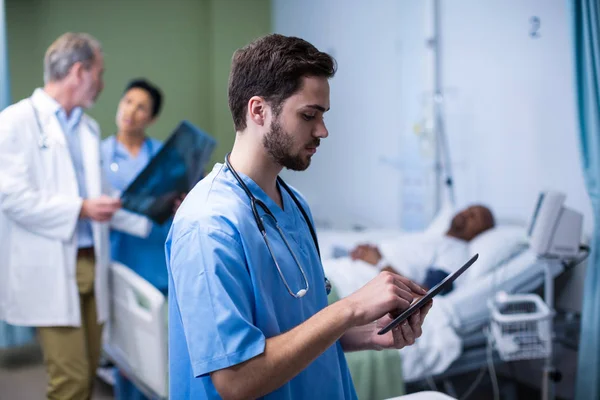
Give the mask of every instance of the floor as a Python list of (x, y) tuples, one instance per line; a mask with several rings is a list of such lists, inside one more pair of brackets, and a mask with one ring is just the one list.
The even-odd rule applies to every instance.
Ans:
[[(542, 372), (545, 360), (525, 360), (496, 365), (496, 376), (500, 389), (500, 399), (505, 400), (533, 400), (542, 399), (541, 389), (542, 377)], [(556, 400), (564, 400), (573, 399), (577, 366), (577, 351), (562, 344), (556, 344), (554, 348), (555, 354), (555, 366), (561, 374), (561, 380), (553, 385), (555, 392)], [(467, 400), (488, 400), (493, 399), (493, 386), (487, 369), (481, 380), (477, 380), (480, 370), (454, 377), (448, 380), (452, 385), (452, 392), (441, 382), (435, 382), (438, 390), (453, 394), (456, 398), (465, 398), (464, 394), (471, 388), (474, 382), (479, 382)], [(432, 390), (424, 383), (409, 385), (408, 389), (412, 391)]]
[[(39, 400), (45, 398), (46, 376), (39, 349), (32, 347), (16, 351), (3, 351), (0, 355), (0, 400)], [(96, 383), (92, 400), (110, 400), (114, 399), (111, 386), (98, 379)]]

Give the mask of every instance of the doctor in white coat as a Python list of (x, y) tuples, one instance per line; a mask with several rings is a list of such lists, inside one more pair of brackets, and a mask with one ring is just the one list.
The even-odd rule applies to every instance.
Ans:
[(103, 57), (100, 44), (90, 35), (67, 33), (56, 40), (47, 51), (44, 62), (44, 88), (37, 88), (31, 96), (5, 109), (0, 115), (0, 318), (11, 324), (37, 327), (48, 375), (47, 398), (52, 399), (89, 399), (100, 353), (102, 326), (107, 320), (109, 312), (108, 268), (110, 260), (109, 228), (119, 229), (143, 237), (149, 234), (150, 224), (146, 218), (120, 210), (120, 200), (109, 197), (109, 185), (103, 182), (100, 155), (100, 131), (97, 123), (81, 110), (91, 107), (102, 90)]

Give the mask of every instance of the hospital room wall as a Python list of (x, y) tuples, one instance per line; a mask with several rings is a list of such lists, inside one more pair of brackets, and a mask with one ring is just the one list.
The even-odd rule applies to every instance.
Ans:
[(114, 133), (116, 108), (125, 84), (134, 77), (147, 77), (163, 89), (165, 96), (164, 108), (160, 118), (149, 130), (150, 135), (165, 140), (180, 121), (186, 118), (216, 138), (219, 144), (212, 161), (220, 161), (233, 142), (234, 135), (227, 105), (227, 80), (231, 57), (235, 49), (257, 36), (271, 31), (271, 0), (155, 0), (151, 2), (140, 0), (78, 0), (6, 0), (9, 56), (13, 99), (17, 100), (30, 95), (34, 88), (43, 84), (43, 56), (46, 49), (55, 38), (67, 31), (86, 31), (97, 37), (102, 43), (105, 55), (105, 88), (96, 105), (89, 112), (99, 123), (104, 137)]
[(217, 136), (219, 142), (213, 160), (222, 163), (225, 155), (232, 147), (235, 137), (235, 132), (228, 104), (227, 88), (232, 56), (235, 50), (245, 45), (252, 40), (258, 37), (271, 32), (271, 0), (210, 0), (211, 31), (210, 40), (211, 66), (211, 94), (210, 103), (212, 107), (212, 129)]
[[(547, 188), (567, 192), (567, 205), (585, 213), (588, 232), (591, 211), (582, 176), (577, 142), (571, 40), (569, 34), (567, 2), (560, 0), (492, 0), (484, 2), (476, 0), (442, 0), (442, 73), (448, 138), (455, 175), (457, 205), (461, 207), (472, 202), (488, 203), (500, 218), (527, 221), (539, 192)], [(273, 0), (274, 31), (303, 36), (334, 55), (340, 63), (338, 75), (331, 82), (331, 113), (326, 118), (330, 133), (306, 173), (288, 173), (289, 179), (311, 199), (317, 216), (335, 225), (361, 223), (381, 227), (420, 229), (428, 222), (433, 210), (433, 155), (426, 137), (415, 135), (413, 127), (427, 116), (426, 104), (433, 84), (433, 71), (427, 41), (431, 26), (431, 1), (379, 1), (376, 5), (358, 1), (330, 1), (319, 7), (316, 0), (308, 0), (301, 5), (283, 0)], [(538, 16), (542, 22), (536, 39), (530, 36), (532, 16)]]
[[(476, 199), (490, 204), (499, 216), (527, 219), (533, 210), (538, 193), (545, 189), (556, 189), (566, 193), (568, 206), (584, 213), (585, 232), (591, 232), (592, 213), (583, 178), (578, 144), (572, 40), (570, 34), (569, 2), (562, 0), (493, 0), (482, 2), (475, 0), (461, 0), (459, 8), (453, 1), (443, 1), (442, 25), (445, 51), (443, 71), (447, 93), (447, 129), (456, 168), (457, 194), (459, 205)], [(540, 24), (537, 30), (531, 21), (533, 17), (539, 18)]]
[[(419, 105), (403, 101), (408, 93), (415, 93), (422, 76), (423, 65), (420, 58), (410, 59), (406, 56), (421, 55), (421, 44), (411, 39), (411, 32), (420, 30), (420, 8), (417, 2), (400, 2), (393, 0), (382, 0), (375, 3), (341, 0), (292, 2), (284, 0), (273, 0), (273, 27), (275, 32), (303, 37), (336, 58), (339, 68), (331, 83), (331, 109), (324, 118), (331, 135), (323, 141), (308, 170), (300, 173), (285, 172), (284, 176), (302, 191), (311, 205), (316, 222), (322, 226), (347, 227), (352, 225), (398, 227), (401, 222), (401, 175), (396, 164), (400, 158), (402, 132), (410, 129), (407, 111), (414, 112)], [(402, 19), (402, 8), (408, 9), (417, 19)]]

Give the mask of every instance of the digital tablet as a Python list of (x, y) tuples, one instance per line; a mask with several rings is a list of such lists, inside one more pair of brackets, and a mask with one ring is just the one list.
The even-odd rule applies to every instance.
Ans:
[(478, 258), (478, 254), (475, 254), (472, 258), (463, 265), (460, 269), (449, 275), (442, 281), (427, 292), (428, 293), (411, 305), (411, 306), (378, 332), (379, 335), (385, 334), (393, 328), (405, 320), (422, 307), (441, 291), (446, 286), (450, 284), (455, 280), (475, 262)]

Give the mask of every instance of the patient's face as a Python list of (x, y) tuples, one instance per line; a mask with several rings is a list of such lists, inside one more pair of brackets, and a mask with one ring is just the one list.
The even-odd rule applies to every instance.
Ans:
[(450, 232), (455, 236), (467, 241), (471, 240), (484, 231), (493, 227), (494, 223), (493, 217), (491, 212), (488, 208), (481, 206), (471, 206), (457, 214), (451, 221)]
[(280, 165), (289, 169), (299, 171), (307, 169), (310, 164), (312, 157), (316, 152), (322, 138), (328, 137), (328, 133), (323, 120), (323, 115), (329, 108), (329, 84), (326, 78), (312, 77), (305, 77), (301, 89), (296, 93), (285, 100), (271, 122), (270, 129), (264, 136), (263, 144), (273, 159)]

